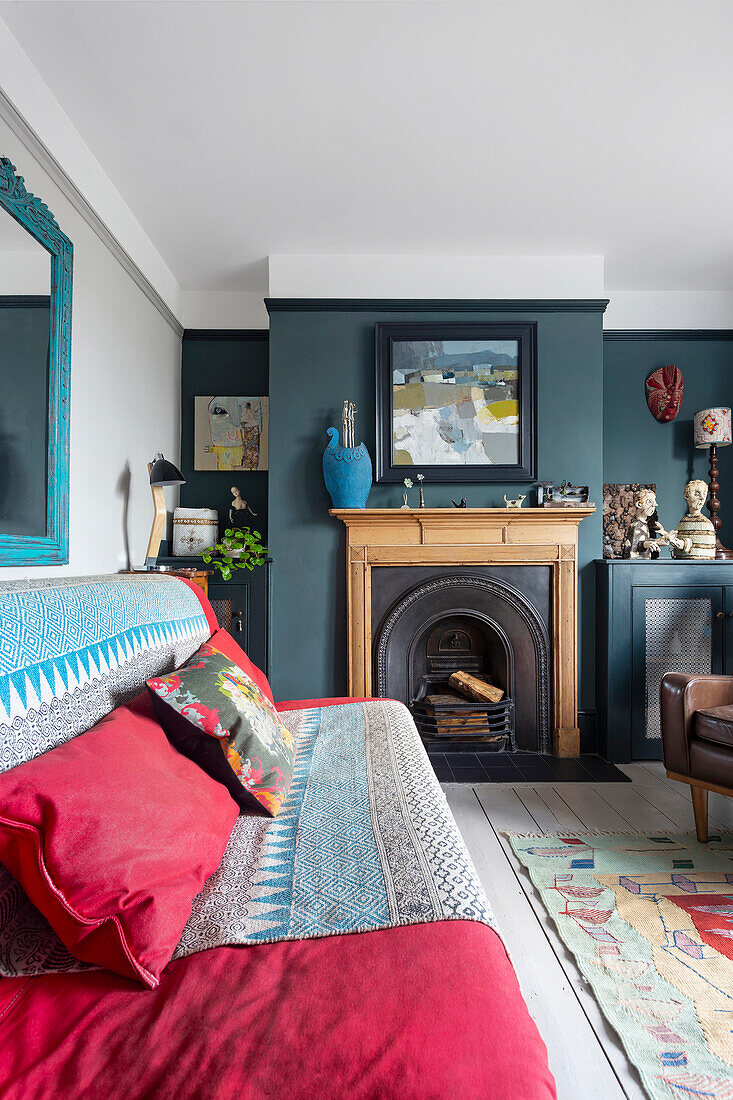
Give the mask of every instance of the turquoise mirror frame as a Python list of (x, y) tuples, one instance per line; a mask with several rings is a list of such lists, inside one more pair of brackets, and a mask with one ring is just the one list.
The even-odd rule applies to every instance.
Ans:
[(69, 562), (69, 447), (70, 425), (70, 369), (73, 247), (44, 202), (26, 190), (23, 177), (17, 175), (15, 166), (6, 157), (0, 157), (0, 205), (51, 254), (51, 301), (49, 362), (47, 487), (46, 533), (44, 537), (11, 535), (0, 532), (0, 566), (39, 565), (61, 565)]

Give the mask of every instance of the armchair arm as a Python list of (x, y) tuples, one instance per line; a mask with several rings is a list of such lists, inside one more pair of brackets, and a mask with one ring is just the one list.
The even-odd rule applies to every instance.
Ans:
[(694, 715), (697, 710), (726, 705), (733, 703), (733, 676), (690, 674), (671, 672), (662, 677), (660, 688), (661, 726), (664, 763), (667, 769), (685, 775), (690, 775), (689, 743), (693, 730)]

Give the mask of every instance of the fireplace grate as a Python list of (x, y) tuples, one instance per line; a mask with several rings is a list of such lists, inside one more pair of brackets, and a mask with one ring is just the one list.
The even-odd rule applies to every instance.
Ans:
[(448, 695), (434, 695), (413, 704), (411, 710), (418, 730), (424, 739), (431, 742), (450, 739), (469, 739), (483, 742), (486, 749), (516, 751), (514, 713), (514, 707), (511, 699), (505, 699), (497, 703), (479, 703)]

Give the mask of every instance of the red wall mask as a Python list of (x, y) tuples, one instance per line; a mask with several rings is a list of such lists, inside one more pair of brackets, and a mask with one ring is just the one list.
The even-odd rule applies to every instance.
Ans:
[(681, 407), (683, 396), (683, 377), (679, 368), (673, 365), (669, 365), (657, 369), (647, 377), (646, 382), (647, 403), (650, 411), (657, 421), (664, 422), (670, 422), (676, 417)]

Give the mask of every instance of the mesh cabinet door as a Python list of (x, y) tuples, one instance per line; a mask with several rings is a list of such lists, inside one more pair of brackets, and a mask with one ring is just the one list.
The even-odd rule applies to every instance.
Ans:
[(659, 693), (661, 680), (665, 673), (675, 671), (691, 674), (722, 672), (722, 587), (702, 586), (665, 588), (635, 587), (633, 595), (633, 666), (632, 670), (633, 716), (632, 744), (634, 759), (657, 759), (661, 757), (661, 735)]
[(226, 583), (209, 583), (208, 597), (220, 627), (230, 633), (244, 650), (248, 652), (250, 641), (250, 588), (248, 584)]

